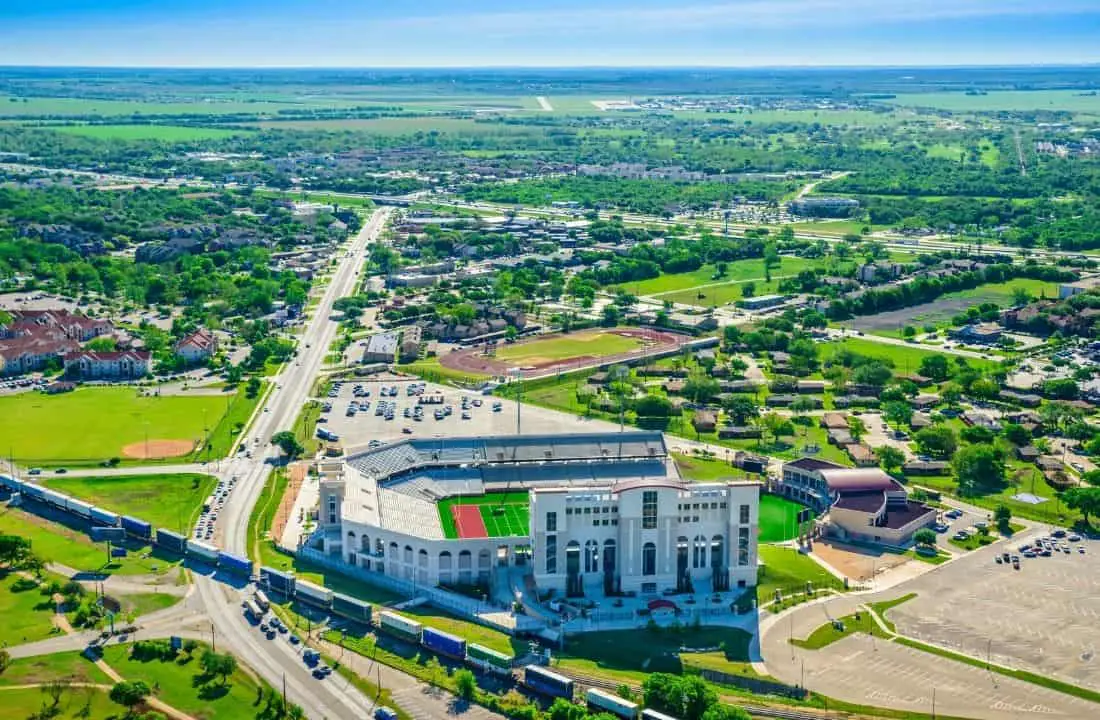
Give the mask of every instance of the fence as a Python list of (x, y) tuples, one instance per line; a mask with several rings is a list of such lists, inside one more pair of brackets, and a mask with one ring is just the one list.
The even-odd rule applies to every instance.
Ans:
[(303, 547), (291, 552), (303, 559), (344, 575), (407, 597), (418, 596), (424, 597), (429, 603), (452, 614), (512, 635), (519, 631), (536, 631), (543, 627), (542, 623), (524, 616), (509, 616), (513, 622), (509, 624), (483, 613), (491, 610), (497, 615), (502, 614), (499, 608), (431, 586), (422, 585), (410, 580), (398, 578), (347, 564), (338, 556), (328, 555), (314, 548)]
[(808, 694), (805, 689), (770, 680), (754, 677), (742, 676), (704, 668), (698, 668), (698, 674), (704, 679), (715, 684), (731, 686), (747, 690), (754, 694), (779, 696), (797, 699), (805, 699)]

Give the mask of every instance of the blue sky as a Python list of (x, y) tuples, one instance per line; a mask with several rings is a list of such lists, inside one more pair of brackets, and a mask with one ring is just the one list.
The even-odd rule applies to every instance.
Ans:
[(1100, 0), (635, 0), (219, 0), (0, 0), (0, 64), (217, 67), (607, 66), (914, 65), (1100, 63)]

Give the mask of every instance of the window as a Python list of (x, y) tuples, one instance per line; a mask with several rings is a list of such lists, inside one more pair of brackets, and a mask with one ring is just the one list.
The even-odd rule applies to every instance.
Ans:
[(328, 524), (334, 524), (337, 522), (336, 501), (336, 496), (330, 495), (328, 498)]
[(557, 574), (557, 548), (556, 535), (549, 535), (546, 539), (546, 551), (545, 558), (546, 568), (545, 570), (547, 574)]
[(594, 519), (592, 522), (593, 526), (599, 526), (600, 524), (600, 520), (598, 519)]
[(707, 563), (707, 549), (708, 545), (706, 537), (701, 535), (694, 538), (692, 552), (692, 567), (695, 569), (705, 568)]
[(546, 512), (545, 532), (557, 532), (557, 512)]
[(656, 548), (655, 544), (650, 542), (643, 545), (643, 563), (642, 572), (643, 576), (651, 576), (656, 574)]
[(720, 504), (720, 508), (723, 509), (727, 509), (727, 503), (725, 502), (721, 502)]
[(584, 572), (589, 573), (594, 573), (599, 571), (599, 545), (597, 540), (589, 540), (585, 543), (584, 554)]
[(741, 526), (738, 530), (738, 566), (747, 566), (749, 563), (749, 528)]
[(605, 518), (601, 522), (602, 526), (608, 526), (609, 522), (609, 520)]
[(610, 508), (605, 506), (605, 507), (602, 508), (602, 512), (603, 514), (607, 514), (610, 512)]
[(572, 515), (573, 513), (573, 508), (570, 507), (566, 509), (566, 515)]
[(611, 525), (613, 526), (617, 526), (618, 522), (618, 520), (617, 518), (613, 518), (611, 521)]
[(591, 509), (590, 507), (586, 507), (583, 509), (583, 513), (587, 515), (590, 514), (591, 514)]
[(740, 517), (739, 522), (742, 524), (749, 524), (750, 520), (750, 506), (746, 504), (742, 504), (740, 507)]
[(657, 501), (658, 493), (655, 491), (643, 491), (642, 514), (642, 529), (656, 529), (657, 525)]

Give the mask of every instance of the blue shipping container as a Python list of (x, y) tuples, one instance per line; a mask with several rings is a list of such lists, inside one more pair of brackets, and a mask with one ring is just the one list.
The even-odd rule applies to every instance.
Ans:
[(155, 540), (156, 545), (174, 553), (183, 554), (186, 549), (186, 539), (181, 535), (162, 529), (157, 529)]
[(111, 550), (112, 557), (116, 557), (123, 558), (127, 556), (127, 551), (125, 548), (113, 547)]
[(147, 540), (152, 537), (152, 525), (139, 519), (124, 515), (121, 519), (122, 526), (128, 534), (141, 539)]
[(98, 507), (93, 507), (90, 511), (91, 519), (109, 527), (117, 527), (119, 524), (119, 516), (116, 514)]
[(218, 567), (228, 572), (249, 577), (251, 576), (253, 568), (251, 560), (244, 558), (222, 551), (218, 557)]
[(295, 580), (294, 576), (277, 570), (265, 567), (260, 568), (261, 585), (268, 589), (279, 593), (286, 596), (294, 595), (295, 587)]
[(524, 680), (526, 685), (537, 692), (553, 697), (560, 697), (572, 700), (573, 694), (573, 681), (534, 665), (530, 665), (525, 668)]
[(438, 653), (457, 659), (464, 659), (466, 652), (466, 641), (457, 636), (430, 628), (424, 627), (421, 637), (421, 644), (425, 647)]

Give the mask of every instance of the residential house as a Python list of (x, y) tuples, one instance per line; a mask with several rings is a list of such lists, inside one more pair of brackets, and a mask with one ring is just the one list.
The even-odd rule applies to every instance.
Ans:
[(922, 394), (917, 396), (910, 401), (912, 406), (918, 410), (927, 410), (932, 408), (940, 402), (940, 396), (933, 394)]
[(821, 427), (828, 429), (839, 429), (846, 430), (849, 428), (848, 417), (845, 413), (827, 412), (821, 416), (820, 423)]
[(88, 380), (130, 380), (143, 377), (150, 373), (151, 353), (147, 351), (131, 350), (105, 352), (83, 350), (66, 354), (64, 362), (66, 376)]
[(216, 354), (218, 347), (218, 339), (212, 331), (204, 328), (200, 328), (186, 336), (176, 343), (175, 348), (176, 355), (182, 358), (188, 365), (196, 365), (206, 362)]
[(946, 461), (925, 461), (918, 460), (907, 462), (902, 465), (902, 470), (905, 475), (943, 475), (947, 474), (950, 468), (950, 463)]
[(1039, 458), (1041, 454), (1039, 450), (1033, 446), (1029, 445), (1028, 446), (1018, 447), (1016, 450), (1016, 455), (1018, 459), (1027, 462), (1036, 462)]
[(753, 426), (727, 426), (718, 429), (718, 439), (754, 439), (761, 438), (763, 434), (761, 428)]
[(825, 393), (826, 385), (825, 381), (813, 380), (799, 380), (796, 384), (796, 389), (798, 393), (818, 394)]
[(877, 458), (874, 452), (870, 448), (863, 444), (853, 443), (845, 446), (846, 452), (855, 464), (860, 467), (870, 467), (877, 465)]
[(715, 412), (708, 410), (699, 410), (694, 413), (692, 420), (692, 424), (697, 433), (708, 433), (716, 431), (717, 419)]

